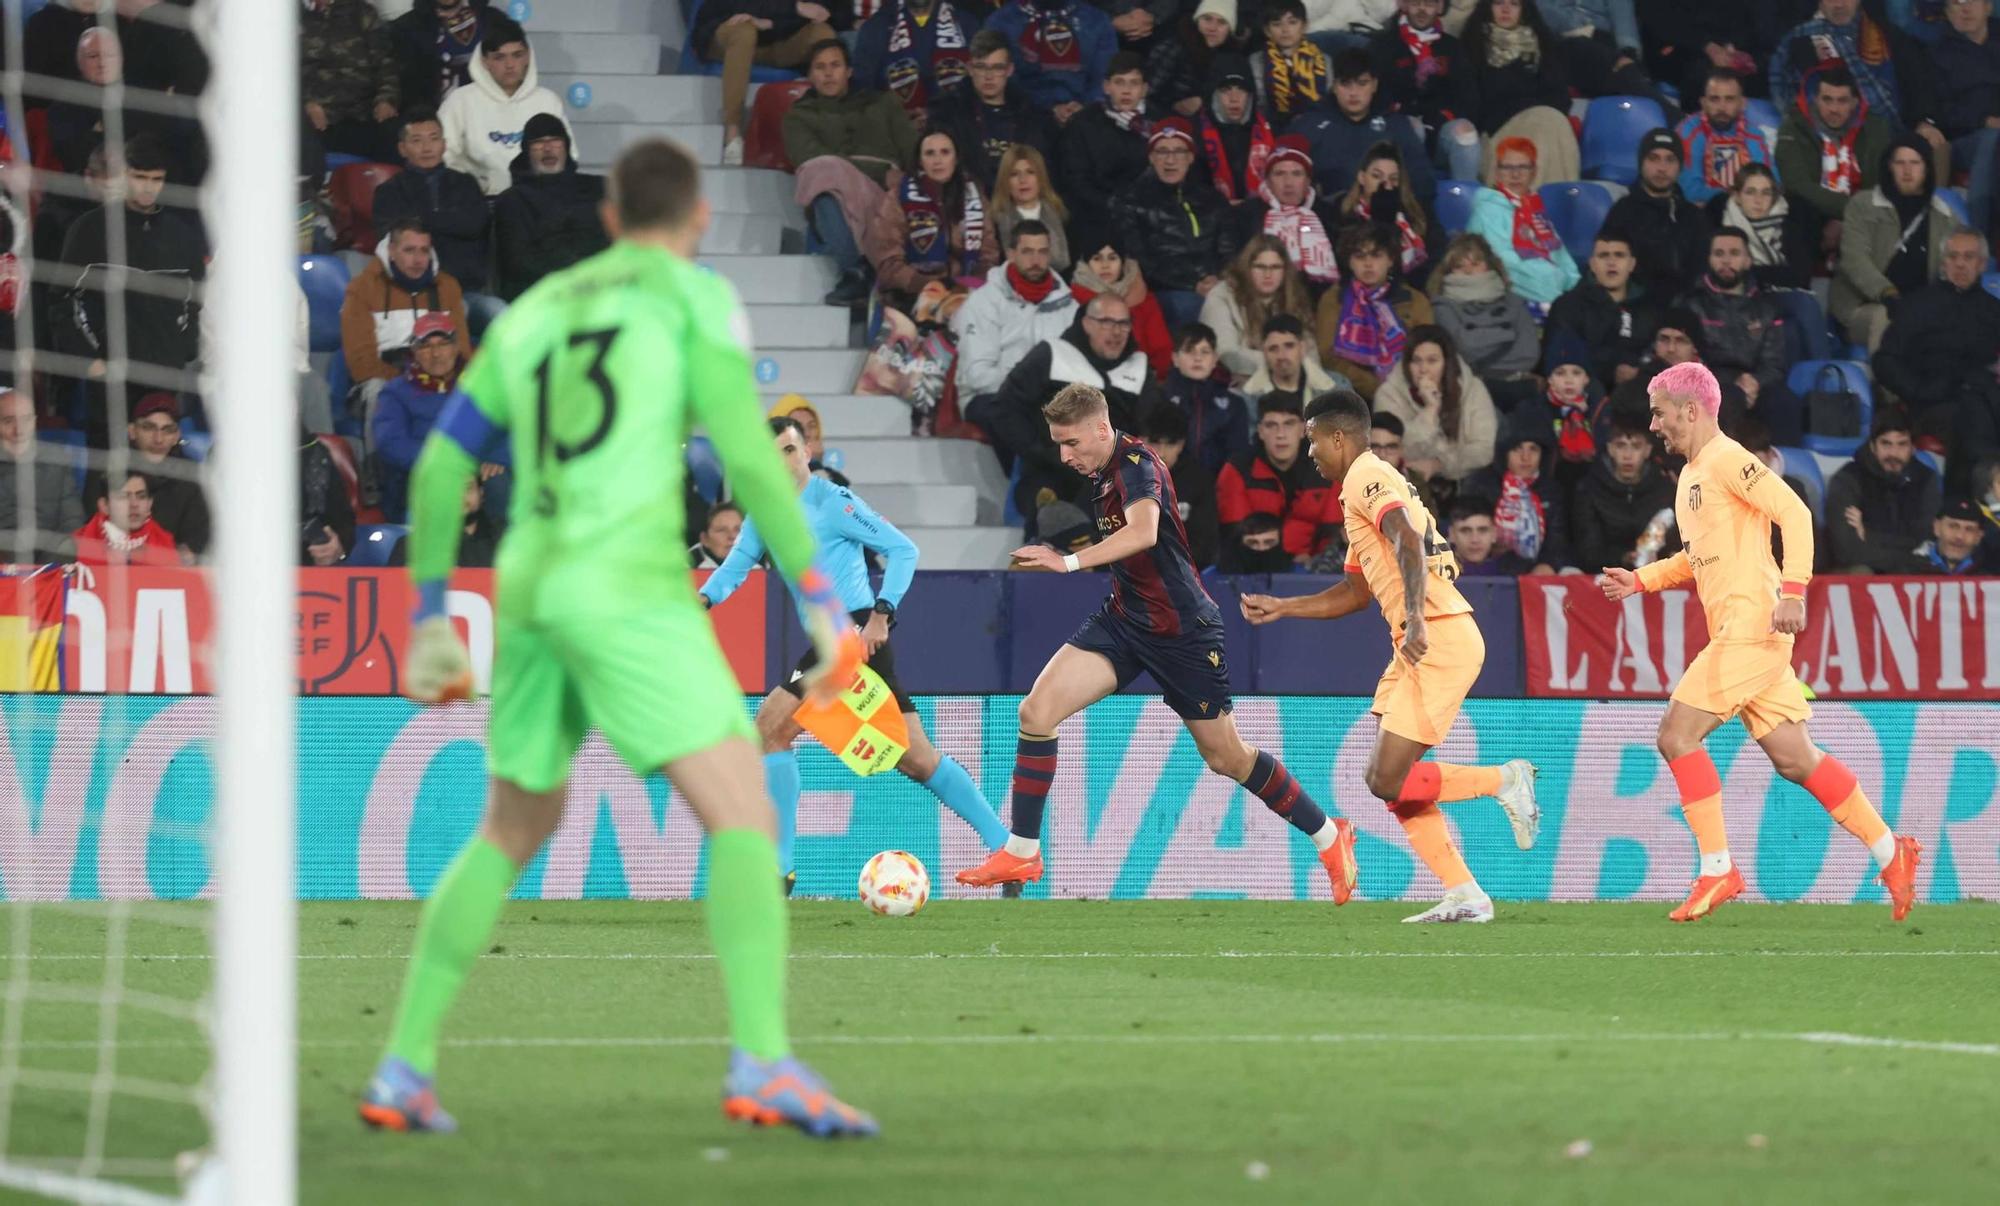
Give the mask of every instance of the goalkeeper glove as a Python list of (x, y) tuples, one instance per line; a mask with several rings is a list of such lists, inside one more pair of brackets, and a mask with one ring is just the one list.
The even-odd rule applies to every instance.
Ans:
[(419, 604), (413, 619), (413, 629), (407, 652), (404, 692), (411, 699), (425, 704), (470, 699), (473, 685), (469, 655), (452, 622), (444, 610), (444, 582), (422, 583), (419, 587)]
[(866, 650), (860, 635), (825, 575), (814, 567), (802, 574), (797, 584), (798, 592), (806, 604), (807, 630), (817, 654), (815, 665), (804, 677), (803, 684), (813, 698), (829, 700), (845, 690), (866, 658)]

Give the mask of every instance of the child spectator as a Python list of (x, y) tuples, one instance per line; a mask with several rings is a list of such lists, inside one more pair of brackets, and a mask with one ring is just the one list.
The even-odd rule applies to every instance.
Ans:
[(1251, 420), (1247, 400), (1215, 377), (1218, 361), (1215, 331), (1201, 323), (1190, 323), (1176, 331), (1172, 369), (1163, 386), (1163, 396), (1185, 415), (1186, 439), (1194, 451), (1194, 457), (1210, 475), (1218, 474), (1228, 461), (1249, 450)]

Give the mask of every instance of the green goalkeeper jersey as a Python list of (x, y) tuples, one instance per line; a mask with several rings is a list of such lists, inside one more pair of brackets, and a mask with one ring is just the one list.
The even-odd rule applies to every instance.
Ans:
[[(755, 517), (778, 567), (793, 578), (810, 566), (814, 546), (792, 482), (776, 451), (755, 393), (747, 317), (733, 287), (719, 275), (661, 249), (623, 241), (535, 285), (492, 325), (458, 386), (488, 423), (508, 435), (514, 476), (510, 523), (499, 554), (499, 608), (504, 615), (556, 618), (633, 612), (675, 601), (696, 607), (683, 543), (685, 442), (697, 424), (711, 437), (737, 497)], [(451, 561), (437, 562), (444, 542), (413, 533), (412, 569), (419, 581), (446, 573)]]

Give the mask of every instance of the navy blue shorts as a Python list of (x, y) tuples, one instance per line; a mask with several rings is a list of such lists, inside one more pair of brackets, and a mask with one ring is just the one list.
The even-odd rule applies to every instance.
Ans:
[(1215, 621), (1178, 636), (1160, 636), (1144, 630), (1105, 607), (1094, 613), (1066, 644), (1103, 656), (1112, 663), (1121, 690), (1143, 673), (1149, 673), (1161, 689), (1165, 703), (1185, 720), (1215, 719), (1233, 711), (1222, 625)]

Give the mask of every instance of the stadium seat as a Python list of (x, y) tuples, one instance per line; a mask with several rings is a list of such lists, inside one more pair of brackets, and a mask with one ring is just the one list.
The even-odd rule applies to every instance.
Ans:
[(408, 529), (405, 525), (387, 524), (357, 526), (354, 547), (345, 559), (347, 565), (365, 568), (379, 568), (387, 566), (394, 550), (407, 534)]
[(1637, 147), (1644, 134), (1653, 128), (1669, 125), (1657, 102), (1647, 97), (1610, 96), (1593, 100), (1585, 117), (1581, 145), (1582, 168), (1586, 179), (1615, 181), (1629, 186), (1637, 180)]
[[(687, 14), (685, 29), (690, 32), (681, 49), (677, 73), (683, 75), (719, 76), (722, 71), (721, 63), (704, 61), (696, 53), (692, 31), (698, 28), (701, 0), (695, 0)], [(751, 79), (753, 83), (780, 83), (800, 80), (800, 72), (758, 64), (751, 67)]]
[(710, 441), (706, 437), (697, 436), (689, 438), (686, 448), (686, 458), (689, 472), (697, 490), (708, 503), (713, 504), (722, 497), (724, 482), (723, 469)]
[(1777, 106), (1768, 100), (1757, 98), (1747, 100), (1745, 117), (1764, 137), (1774, 154), (1777, 134), (1782, 121), (1782, 116)]
[(1951, 210), (1959, 226), (1973, 226), (1962, 191), (1952, 187), (1945, 187), (1935, 190), (1935, 196)]
[(187, 457), (196, 462), (203, 462), (207, 460), (213, 445), (213, 436), (207, 432), (185, 431), (181, 439), (181, 446)]
[(744, 166), (772, 169), (789, 173), (794, 170), (784, 148), (782, 122), (794, 103), (810, 89), (810, 84), (801, 79), (760, 89), (752, 102), (744, 137)]
[(310, 316), (309, 350), (313, 352), (339, 352), (341, 348), (340, 313), (351, 278), (346, 263), (335, 256), (299, 256), (297, 276), (307, 298)]
[(1817, 522), (1824, 522), (1825, 479), (1823, 470), (1815, 454), (1802, 447), (1782, 447), (1777, 449), (1783, 459), (1782, 475), (1799, 479), (1806, 487), (1806, 500)]
[(328, 151), (325, 157), (328, 172), (335, 171), (344, 166), (370, 163), (374, 161), (365, 156), (341, 152)]
[(1438, 180), (1434, 207), (1436, 219), (1442, 224), (1447, 234), (1455, 236), (1465, 230), (1470, 220), (1475, 195), (1481, 186), (1477, 181), (1446, 180)]
[(402, 166), (375, 163), (348, 164), (333, 172), (328, 191), (333, 208), (333, 221), (336, 233), (336, 249), (354, 249), (372, 254), (377, 242), (372, 216), (375, 193), (381, 183), (401, 173)]
[(2000, 271), (1993, 271), (1983, 274), (1982, 283), (1984, 290), (1996, 298), (2000, 298)]
[[(1788, 374), (1787, 385), (1795, 395), (1803, 399), (1814, 389), (1826, 370), (1831, 369), (1839, 374), (1843, 388), (1856, 392), (1860, 401), (1859, 429), (1865, 434), (1872, 422), (1874, 406), (1872, 384), (1865, 363), (1844, 360), (1807, 360), (1794, 365)], [(1818, 436), (1808, 433), (1803, 440), (1804, 447), (1810, 451), (1836, 456), (1850, 456), (1859, 446), (1863, 438)]]
[(1589, 259), (1595, 237), (1615, 200), (1610, 187), (1598, 182), (1582, 181), (1545, 185), (1539, 191), (1550, 219), (1572, 257), (1580, 264)]

